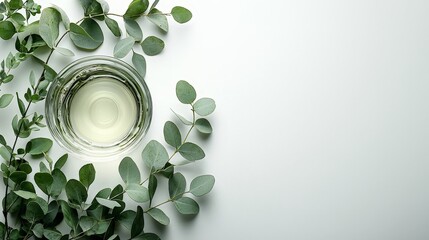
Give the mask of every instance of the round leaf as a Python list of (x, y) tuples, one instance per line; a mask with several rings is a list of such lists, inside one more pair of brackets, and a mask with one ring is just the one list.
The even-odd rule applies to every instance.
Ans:
[(8, 40), (12, 38), (16, 31), (14, 25), (9, 21), (0, 21), (0, 38), (5, 39), (3, 40)]
[(186, 81), (182, 80), (180, 80), (176, 85), (176, 95), (180, 102), (184, 103), (185, 104), (191, 104), (196, 98), (196, 92), (193, 86)]
[(142, 155), (143, 160), (149, 169), (155, 168), (155, 170), (157, 170), (163, 168), (167, 162), (168, 162), (169, 158), (168, 154), (164, 146), (157, 141), (155, 140), (151, 140), (146, 146), (143, 150)]
[(46, 8), (42, 11), (39, 23), (40, 24), (39, 31), (40, 35), (42, 38), (50, 48), (54, 48), (55, 42), (59, 35), (59, 24), (61, 20), (61, 16), (59, 12), (55, 9), (51, 7), (47, 7), (49, 8)]
[(36, 220), (41, 219), (44, 215), (44, 213), (42, 209), (38, 203), (33, 201), (30, 201), (26, 206), (25, 218), (29, 221), (31, 222), (35, 222)]
[(210, 98), (202, 98), (198, 100), (197, 100), (193, 106), (196, 113), (200, 115), (201, 116), (205, 116), (209, 115), (215, 111), (216, 105), (214, 100)]
[(128, 8), (125, 14), (124, 13), (124, 18), (136, 18), (141, 16), (147, 9), (149, 5), (149, 4), (148, 0), (133, 0), (128, 7)]
[(195, 126), (198, 131), (204, 134), (211, 134), (213, 130), (211, 125), (209, 121), (208, 120), (204, 118), (199, 118), (201, 119), (197, 119), (195, 123)]
[(187, 22), (192, 19), (192, 14), (189, 10), (185, 8), (180, 6), (177, 6), (172, 9), (171, 14), (173, 17), (175, 21), (182, 24)]
[(179, 153), (186, 159), (190, 161), (194, 161), (203, 159), (205, 156), (205, 154), (203, 150), (197, 145), (193, 143), (187, 142), (188, 143), (184, 143), (179, 149)]
[(126, 31), (131, 37), (133, 37), (136, 42), (138, 42), (142, 41), (143, 37), (143, 34), (141, 29), (139, 25), (135, 20), (129, 19), (124, 19)]
[(149, 13), (147, 16), (148, 19), (157, 26), (165, 32), (168, 32), (169, 27), (168, 25), (168, 21), (164, 13), (155, 8), (153, 8)]
[(171, 122), (172, 121), (167, 121), (164, 126), (163, 132), (164, 134), (164, 138), (167, 143), (177, 149), (178, 148), (179, 148), (182, 142), (181, 134), (178, 128), (175, 123)]
[(9, 176), (10, 180), (11, 180), (17, 184), (19, 184), (24, 181), (26, 180), (27, 176), (27, 174), (25, 172), (21, 171), (15, 171)]
[(49, 194), (49, 190), (48, 190), (51, 186), (53, 182), (53, 178), (51, 174), (46, 172), (39, 172), (34, 175), (34, 179), (36, 184), (45, 194)]
[(68, 181), (65, 187), (65, 189), (67, 197), (71, 203), (77, 204), (79, 205), (83, 203), (87, 200), (88, 195), (86, 189), (82, 183), (74, 179), (72, 179)]
[(169, 183), (169, 194), (171, 199), (177, 199), (182, 197), (186, 189), (186, 180), (184, 176), (180, 173), (175, 173), (169, 180), (168, 185)]
[(92, 50), (96, 49), (103, 43), (104, 39), (103, 32), (98, 24), (95, 20), (91, 19), (85, 19), (80, 25), (80, 26), (73, 23), (70, 24), (70, 37), (74, 45), (80, 48), (87, 50)]
[(186, 215), (194, 215), (199, 213), (199, 207), (198, 203), (194, 200), (190, 198), (186, 197), (183, 197), (175, 201), (174, 202), (175, 206), (179, 213)]
[(82, 184), (87, 188), (94, 182), (96, 173), (95, 169), (93, 165), (94, 164), (85, 164), (79, 171), (79, 179)]
[(154, 208), (149, 211), (148, 212), (149, 215), (155, 220), (159, 223), (166, 226), (167, 225), (170, 223), (170, 219), (169, 218), (161, 209), (157, 208)]
[(141, 45), (143, 50), (145, 54), (149, 56), (153, 56), (158, 54), (161, 53), (165, 46), (164, 41), (155, 36), (149, 36), (143, 41)]
[(197, 177), (196, 178), (192, 180), (190, 187), (190, 191), (193, 195), (198, 196), (202, 196), (210, 192), (214, 186), (215, 180), (214, 176), (210, 175), (205, 175)]
[(53, 182), (48, 190), (49, 191), (51, 196), (56, 197), (58, 197), (61, 193), (66, 185), (67, 179), (63, 172), (59, 169), (58, 170), (57, 168), (52, 171)]
[(131, 50), (134, 44), (134, 40), (132, 37), (128, 37), (123, 39), (122, 39), (119, 41), (117, 43), (114, 48), (114, 57), (117, 58), (122, 58), (126, 56)]
[(141, 180), (141, 177), (140, 172), (137, 166), (134, 161), (130, 158), (129, 157), (125, 157), (121, 162), (119, 166), (119, 172), (122, 179), (126, 184), (130, 184), (132, 183), (139, 184)]
[(148, 201), (149, 201), (149, 196), (148, 189), (139, 184), (133, 183), (129, 184), (128, 184), (126, 188), (126, 191), (129, 197), (133, 200), (138, 203), (144, 203)]
[(45, 138), (35, 138), (30, 141), (31, 143), (31, 149), (28, 153), (33, 156), (35, 155), (39, 155), (45, 153), (49, 151), (53, 144), (52, 140)]

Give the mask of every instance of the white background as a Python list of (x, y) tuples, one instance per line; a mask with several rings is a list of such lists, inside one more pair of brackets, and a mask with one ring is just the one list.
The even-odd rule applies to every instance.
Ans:
[[(193, 141), (202, 142), (208, 158), (198, 164), (181, 168), (189, 180), (194, 176), (207, 173), (215, 175), (217, 180), (213, 192), (200, 200), (201, 212), (196, 218), (183, 218), (176, 213), (172, 204), (162, 208), (170, 215), (172, 222), (167, 228), (148, 223), (147, 229), (161, 232), (163, 239), (211, 240), (220, 239), (415, 239), (429, 239), (429, 113), (428, 108), (429, 92), (429, 2), (422, 0), (371, 0), (349, 1), (333, 0), (269, 1), (241, 0), (219, 1), (161, 1), (159, 8), (165, 12), (175, 5), (186, 6), (194, 12), (194, 18), (189, 24), (181, 25), (171, 22), (169, 35), (165, 36), (166, 48), (160, 56), (148, 57), (147, 82), (151, 90), (154, 103), (153, 123), (143, 144), (151, 139), (162, 141), (162, 127), (166, 120), (175, 119), (169, 108), (187, 113), (175, 98), (174, 90), (177, 80), (186, 79), (195, 86), (200, 96), (214, 97), (218, 107), (211, 119), (215, 131), (209, 139), (203, 140), (196, 134), (191, 136)], [(92, 194), (103, 187), (112, 187), (121, 181), (117, 171), (118, 161), (95, 164), (98, 175)], [(82, 17), (78, 0), (55, 2), (65, 9), (74, 22)], [(10, 124), (14, 108), (1, 112), (1, 132), (12, 139)], [(16, 91), (16, 84), (27, 85), (28, 71), (20, 71), (13, 84), (1, 86), (4, 91)], [(105, 30), (106, 41), (96, 53), (111, 55), (115, 38)], [(68, 177), (77, 177), (77, 171), (85, 162), (71, 159), (66, 167)], [(128, 5), (127, 1), (109, 1), (112, 12), (123, 13)], [(58, 71), (72, 60), (55, 54), (52, 63)], [(12, 47), (12, 43), (0, 42), (2, 60)], [(143, 23), (145, 36), (159, 33), (151, 24)], [(142, 170), (143, 164), (139, 156), (143, 145), (132, 155)], [(51, 155), (58, 157), (64, 151), (55, 145)], [(165, 200), (165, 187), (156, 197), (156, 202)], [(67, 38), (61, 46), (74, 49)], [(74, 59), (92, 54), (76, 51), (77, 55)], [(47, 129), (36, 135), (49, 136)], [(32, 109), (43, 111), (43, 104)], [(45, 7), (51, 1), (40, 1)]]

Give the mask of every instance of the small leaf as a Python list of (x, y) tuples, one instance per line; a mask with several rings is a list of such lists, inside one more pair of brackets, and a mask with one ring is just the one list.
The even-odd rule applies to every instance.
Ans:
[(139, 206), (138, 205), (135, 218), (132, 224), (131, 231), (131, 239), (137, 236), (142, 232), (144, 228), (144, 224), (143, 209)]
[(133, 200), (138, 203), (144, 203), (148, 201), (149, 201), (149, 193), (147, 188), (139, 184), (135, 183), (131, 183), (127, 185), (126, 190), (127, 193), (129, 197)]
[(49, 189), (48, 190), (48, 191), (52, 197), (57, 198), (61, 193), (65, 187), (66, 183), (67, 183), (67, 179), (63, 172), (60, 169), (56, 168), (52, 171), (53, 182)]
[(70, 202), (75, 204), (80, 205), (86, 201), (88, 196), (86, 189), (83, 184), (76, 180), (72, 179), (68, 181), (65, 187), (66, 195)]
[(38, 238), (42, 238), (43, 236), (43, 231), (44, 229), (42, 224), (40, 223), (39, 223), (35, 225), (32, 230), (33, 234)]
[(187, 104), (191, 104), (195, 101), (196, 97), (196, 92), (193, 86), (186, 81), (182, 80), (176, 83), (176, 95), (178, 99), (181, 103)]
[(197, 178), (193, 179), (190, 185), (190, 192), (194, 195), (200, 197), (198, 196), (202, 196), (210, 192), (212, 189), (215, 183), (215, 179), (214, 176), (210, 175), (202, 175), (204, 176), (195, 177)]
[(96, 198), (97, 202), (101, 205), (106, 207), (110, 209), (112, 209), (116, 207), (121, 207), (121, 205), (117, 202), (112, 200), (101, 198)]
[(167, 121), (164, 126), (163, 132), (165, 141), (170, 145), (175, 148), (178, 149), (182, 143), (181, 133), (180, 132), (177, 126), (172, 122), (171, 121)]
[(4, 40), (8, 40), (12, 38), (16, 31), (14, 25), (9, 21), (0, 21), (0, 38), (2, 38)]
[(62, 238), (62, 234), (59, 232), (55, 230), (46, 229), (43, 231), (43, 235), (46, 239), (51, 240), (60, 240)]
[(148, 36), (141, 44), (142, 48), (145, 54), (149, 56), (153, 56), (158, 54), (161, 53), (165, 46), (164, 42), (160, 39), (158, 37), (152, 36)]
[(125, 157), (121, 162), (119, 166), (119, 172), (122, 179), (126, 184), (135, 183), (135, 184), (139, 184), (141, 180), (141, 177), (140, 172), (137, 166), (134, 161), (130, 158), (129, 157)]
[(135, 212), (131, 210), (127, 210), (123, 212), (122, 212), (119, 217), (118, 219), (119, 223), (125, 227), (126, 229), (131, 230), (133, 222), (136, 217), (136, 212)]
[(185, 8), (180, 6), (177, 6), (172, 9), (171, 14), (173, 17), (175, 21), (182, 24), (187, 22), (192, 19), (192, 14), (189, 10)]
[(106, 16), (105, 18), (105, 22), (107, 26), (113, 34), (114, 36), (119, 37), (121, 36), (121, 31), (117, 22), (113, 19)]
[(104, 11), (102, 5), (99, 1), (93, 0), (80, 0), (81, 5), (84, 11), (84, 15), (86, 16), (95, 15), (99, 15), (104, 13)]
[(76, 210), (70, 207), (67, 203), (67, 202), (60, 200), (61, 209), (64, 215), (64, 219), (67, 225), (73, 229), (74, 230), (75, 230), (78, 224), (78, 214)]
[(37, 220), (41, 219), (44, 215), (44, 213), (40, 206), (37, 202), (31, 201), (26, 205), (25, 219), (33, 223)]
[(184, 176), (180, 173), (175, 173), (172, 178), (170, 178), (168, 183), (169, 187), (169, 195), (171, 199), (177, 199), (182, 197), (186, 189), (186, 180)]
[(43, 9), (39, 22), (40, 26), (39, 29), (39, 33), (42, 38), (50, 48), (53, 48), (57, 39), (59, 35), (59, 24), (61, 20), (61, 16), (59, 12), (55, 9), (51, 7), (50, 7)]
[(122, 39), (119, 41), (117, 43), (114, 48), (114, 52), (113, 53), (115, 58), (122, 58), (126, 56), (131, 50), (134, 44), (134, 40), (132, 37), (129, 37)]
[(142, 41), (143, 37), (143, 34), (141, 29), (139, 25), (135, 20), (131, 19), (124, 19), (126, 31), (131, 37), (133, 37), (136, 42), (138, 42)]
[(147, 17), (149, 20), (161, 29), (166, 32), (168, 32), (169, 27), (168, 26), (168, 21), (164, 13), (155, 8), (154, 8), (148, 13)]
[(150, 201), (151, 202), (153, 198), (157, 188), (158, 182), (158, 181), (155, 175), (154, 174), (150, 174), (149, 178), (148, 189), (148, 190)]
[(30, 141), (31, 143), (31, 149), (28, 153), (33, 156), (45, 153), (49, 151), (53, 144), (52, 140), (45, 138), (35, 138)]
[(175, 206), (179, 213), (186, 215), (194, 215), (199, 213), (199, 207), (198, 203), (194, 200), (188, 197), (183, 197), (175, 201), (174, 202)]
[(210, 98), (202, 98), (198, 100), (197, 100), (193, 106), (196, 113), (200, 115), (201, 116), (205, 116), (209, 115), (215, 111), (216, 105), (214, 100)]
[(34, 175), (34, 179), (36, 184), (44, 193), (48, 195), (49, 193), (48, 189), (50, 188), (53, 182), (53, 178), (50, 173), (44, 172), (39, 172)]
[(21, 171), (14, 171), (14, 173), (13, 171), (9, 177), (11, 180), (17, 184), (19, 184), (24, 181), (26, 180), (27, 176), (27, 174), (25, 172)]
[(208, 120), (204, 118), (201, 118), (196, 120), (195, 125), (196, 129), (201, 133), (206, 134), (211, 134), (213, 130), (211, 125), (209, 121)]
[(79, 171), (79, 179), (82, 184), (87, 188), (94, 182), (96, 173), (95, 169), (93, 165), (94, 164), (85, 164)]
[(8, 106), (11, 102), (13, 99), (13, 95), (11, 94), (5, 94), (0, 97), (0, 108), (4, 108)]
[(149, 215), (155, 220), (159, 223), (166, 226), (167, 225), (170, 223), (170, 219), (169, 218), (161, 209), (157, 208), (154, 208), (149, 211), (148, 212)]
[(156, 140), (152, 140), (147, 144), (142, 153), (142, 158), (146, 165), (149, 169), (155, 168), (155, 170), (157, 170), (163, 168), (167, 162), (168, 162), (169, 158), (168, 154), (164, 146), (157, 141)]
[(133, 52), (132, 61), (133, 64), (138, 73), (144, 78), (146, 74), (146, 62), (145, 57), (137, 53)]
[(203, 159), (205, 156), (205, 154), (203, 150), (197, 145), (193, 143), (187, 142), (188, 143), (184, 143), (179, 149), (179, 153), (186, 159), (190, 161), (194, 161)]
[(75, 55), (71, 50), (64, 48), (60, 47), (56, 47), (55, 50), (57, 52), (64, 56), (71, 57), (75, 56)]
[(83, 232), (86, 232), (92, 229), (97, 223), (95, 219), (91, 217), (87, 216), (82, 216), (79, 220), (79, 226), (81, 227)]
[(60, 169), (64, 166), (67, 161), (68, 157), (68, 154), (64, 154), (64, 155), (60, 157), (57, 161), (54, 166), (55, 169)]
[(98, 48), (102, 44), (104, 40), (103, 32), (97, 22), (92, 19), (85, 19), (80, 25), (80, 26), (73, 23), (70, 24), (70, 37), (74, 45), (80, 48), (88, 50), (94, 50)]
[(145, 233), (140, 236), (134, 239), (139, 240), (161, 240), (161, 238), (157, 235), (154, 233)]
[(131, 19), (140, 17), (147, 9), (149, 4), (148, 0), (133, 0), (128, 7), (128, 8), (125, 14), (124, 13), (124, 18), (131, 18)]
[(16, 194), (22, 198), (28, 200), (28, 199), (32, 199), (37, 198), (37, 194), (34, 194), (36, 193), (20, 190), (16, 190), (18, 191), (14, 191), (15, 193)]
[(186, 118), (172, 110), (171, 110), (182, 123), (189, 126), (192, 125), (192, 122), (186, 119)]
[(20, 112), (23, 117), (26, 115), (26, 108), (24, 103), (19, 97), (18, 93), (16, 93), (16, 96), (18, 105)]
[(52, 8), (53, 8), (59, 12), (61, 17), (61, 19), (65, 28), (68, 30), (69, 30), (70, 26), (69, 27), (70, 23), (70, 22), (69, 18), (66, 13), (63, 9), (53, 4), (52, 3)]

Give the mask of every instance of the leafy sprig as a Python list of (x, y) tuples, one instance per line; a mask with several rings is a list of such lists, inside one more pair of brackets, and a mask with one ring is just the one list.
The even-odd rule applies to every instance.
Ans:
[[(93, 51), (104, 43), (104, 34), (99, 24), (103, 21), (111, 32), (118, 40), (114, 48), (113, 55), (118, 58), (123, 58), (132, 52), (132, 63), (139, 73), (144, 77), (146, 73), (146, 56), (153, 56), (161, 53), (165, 47), (164, 41), (156, 36), (143, 37), (143, 32), (139, 24), (139, 18), (145, 18), (166, 34), (169, 29), (168, 17), (172, 17), (177, 23), (187, 23), (192, 17), (192, 13), (184, 7), (176, 6), (169, 12), (163, 12), (157, 8), (158, 0), (154, 0), (151, 5), (148, 0), (133, 0), (124, 14), (110, 12), (109, 6), (105, 0), (80, 0), (84, 17), (76, 22), (71, 22), (65, 11), (55, 5), (44, 9), (32, 0), (10, 0), (0, 2), (0, 38), (7, 40), (15, 40), (15, 51), (11, 51), (4, 60), (0, 62), (0, 86), (12, 82), (15, 78), (12, 72), (20, 67), (21, 63), (30, 59), (41, 65), (42, 71), (38, 78), (32, 70), (28, 78), (30, 86), (24, 94), (0, 94), (0, 108), (4, 108), (11, 104), (15, 96), (19, 111), (12, 119), (12, 127), (15, 137), (10, 145), (0, 133), (0, 156), (4, 161), (0, 166), (6, 188), (2, 203), (3, 207), (4, 222), (0, 222), (0, 239), (119, 239), (116, 226), (121, 225), (129, 230), (129, 239), (160, 239), (155, 233), (147, 233), (144, 228), (145, 216), (149, 216), (161, 225), (169, 225), (170, 219), (162, 209), (162, 205), (172, 202), (180, 214), (198, 214), (200, 205), (190, 196), (200, 197), (210, 192), (215, 182), (214, 176), (208, 175), (197, 176), (188, 186), (185, 176), (176, 170), (181, 166), (203, 159), (205, 154), (202, 148), (189, 140), (191, 132), (195, 129), (202, 134), (211, 134), (212, 127), (208, 119), (204, 118), (215, 110), (215, 102), (209, 98), (196, 99), (195, 89), (186, 81), (179, 81), (176, 86), (176, 94), (180, 102), (191, 106), (192, 120), (175, 113), (181, 123), (189, 128), (183, 138), (179, 127), (172, 121), (167, 121), (163, 128), (164, 138), (169, 150), (156, 140), (150, 141), (143, 150), (140, 162), (148, 168), (149, 176), (144, 178), (135, 161), (127, 157), (121, 161), (118, 171), (123, 181), (112, 189), (106, 188), (99, 191), (93, 199), (88, 199), (88, 193), (96, 177), (96, 170), (92, 164), (87, 164), (81, 167), (78, 179), (68, 179), (62, 170), (68, 159), (67, 153), (55, 161), (48, 153), (54, 142), (48, 138), (34, 138), (27, 141), (24, 147), (18, 148), (18, 139), (30, 138), (32, 132), (45, 127), (43, 114), (36, 113), (29, 114), (31, 104), (44, 101), (50, 84), (58, 73), (48, 65), (54, 52), (71, 57), (76, 50)], [(154, 204), (153, 200), (157, 190), (159, 176), (168, 178), (169, 199)], [(39, 162), (39, 169), (32, 180), (27, 177), (33, 170), (28, 157), (45, 159)], [(72, 50), (59, 45), (67, 35), (76, 48)], [(127, 198), (139, 204), (136, 210), (126, 209)], [(38, 49), (49, 49), (49, 53), (44, 61), (38, 55)], [(63, 221), (70, 229), (66, 232), (60, 232), (57, 227)], [(122, 33), (119, 23), (114, 19), (122, 19), (126, 32)], [(173, 162), (178, 152), (183, 161), (178, 163)], [(40, 14), (40, 20), (31, 22), (31, 17)], [(8, 218), (14, 218), (17, 224), (12, 227)], [(36, 195), (36, 186), (44, 195), (40, 196)], [(134, 49), (135, 45), (140, 46), (142, 53)], [(65, 30), (61, 30), (61, 23)]]

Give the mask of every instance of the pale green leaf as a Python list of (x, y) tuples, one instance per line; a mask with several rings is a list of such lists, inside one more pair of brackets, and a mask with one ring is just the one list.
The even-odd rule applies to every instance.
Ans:
[(56, 5), (52, 4), (52, 8), (56, 9), (60, 14), (62, 22), (65, 28), (68, 30), (70, 29), (70, 22), (69, 18), (66, 13), (63, 9)]
[(185, 104), (191, 104), (195, 101), (196, 97), (196, 92), (193, 86), (186, 81), (182, 80), (181, 80), (177, 82), (176, 87), (176, 95), (179, 101)]
[(45, 153), (49, 151), (53, 144), (53, 142), (51, 139), (45, 138), (35, 138), (30, 141), (31, 143), (31, 149), (28, 153), (33, 156), (35, 155), (39, 155)]
[(97, 22), (92, 19), (85, 19), (80, 25), (80, 26), (73, 23), (70, 24), (70, 37), (74, 45), (80, 48), (87, 50), (92, 50), (96, 49), (103, 43), (104, 39), (103, 33), (100, 27)]
[(164, 42), (162, 40), (155, 36), (150, 36), (146, 38), (141, 44), (143, 50), (146, 55), (151, 56), (157, 55), (160, 53), (161, 53), (165, 46)]
[(85, 164), (79, 171), (79, 179), (82, 184), (87, 188), (94, 182), (96, 174), (96, 171), (93, 165), (94, 164)]
[(14, 191), (15, 193), (16, 194), (22, 198), (26, 199), (29, 200), (27, 199), (32, 199), (37, 198), (37, 194), (34, 194), (36, 193), (20, 190), (16, 190), (18, 191)]
[(147, 144), (142, 153), (142, 156), (143, 160), (148, 168), (151, 169), (153, 168), (157, 170), (163, 168), (167, 162), (168, 162), (169, 158), (168, 154), (165, 148), (162, 144), (155, 140), (152, 140)]
[(115, 58), (122, 58), (126, 56), (131, 50), (134, 44), (134, 40), (132, 37), (129, 37), (122, 39), (119, 41), (117, 43), (114, 48), (114, 49), (113, 53)]
[(192, 14), (189, 10), (185, 8), (180, 6), (177, 6), (172, 9), (171, 14), (173, 17), (175, 21), (182, 24), (187, 22), (192, 19)]
[(186, 215), (194, 215), (199, 213), (199, 207), (198, 203), (194, 200), (188, 197), (183, 197), (175, 201), (174, 202), (175, 206), (179, 213)]
[(59, 47), (57, 47), (56, 46), (55, 51), (64, 56), (71, 57), (75, 56), (76, 55), (72, 52), (74, 51), (68, 50), (70, 49)]
[(189, 126), (192, 125), (192, 122), (188, 120), (184, 117), (181, 115), (177, 113), (171, 109), (171, 110), (180, 121), (184, 124)]
[(135, 20), (131, 19), (124, 19), (126, 31), (131, 37), (133, 37), (136, 42), (138, 42), (142, 41), (143, 37), (143, 33), (140, 26), (139, 25)]
[(201, 116), (205, 116), (209, 115), (215, 111), (216, 105), (214, 100), (210, 98), (202, 98), (198, 100), (197, 100), (193, 106), (195, 112)]
[(166, 32), (169, 30), (168, 21), (165, 14), (155, 8), (153, 8), (149, 13), (147, 16), (148, 19), (157, 26), (161, 29)]
[(197, 119), (195, 123), (195, 128), (200, 132), (204, 134), (211, 134), (213, 130), (211, 125), (209, 121), (208, 120), (204, 118), (199, 118), (201, 119)]
[(122, 179), (126, 184), (130, 184), (132, 183), (139, 184), (141, 180), (141, 177), (140, 172), (136, 164), (131, 158), (127, 157), (125, 157), (121, 162), (119, 166), (119, 172)]
[(110, 199), (101, 198), (97, 197), (96, 199), (99, 204), (106, 207), (110, 209), (112, 209), (116, 207), (121, 207), (121, 206), (117, 201), (109, 200)]
[(203, 150), (197, 145), (193, 143), (187, 142), (186, 141), (179, 149), (179, 153), (186, 159), (190, 161), (194, 161), (203, 159), (205, 156), (205, 154)]
[(164, 134), (164, 138), (167, 143), (176, 149), (179, 148), (182, 143), (181, 133), (175, 123), (171, 122), (172, 121), (167, 121), (164, 126), (163, 132)]
[(133, 64), (138, 73), (144, 78), (146, 74), (146, 62), (145, 57), (137, 53), (133, 52), (132, 61)]
[(74, 179), (70, 179), (67, 183), (65, 187), (66, 194), (69, 201), (74, 204), (80, 205), (86, 201), (88, 196), (88, 194), (84, 185), (80, 182)]
[(131, 199), (138, 203), (144, 203), (148, 201), (149, 201), (149, 196), (148, 189), (145, 187), (139, 184), (135, 183), (131, 183), (126, 186), (126, 192)]
[(39, 22), (40, 25), (39, 30), (40, 35), (42, 38), (50, 48), (53, 48), (57, 39), (59, 35), (59, 24), (61, 20), (61, 16), (59, 12), (55, 9), (51, 7), (47, 7), (49, 8), (46, 8), (42, 11), (41, 16)]
[(13, 99), (13, 94), (3, 94), (0, 98), (0, 108), (4, 108), (8, 106), (11, 102)]
[(113, 19), (106, 16), (105, 18), (105, 22), (107, 26), (114, 35), (114, 36), (119, 37), (121, 36), (121, 31), (117, 22)]
[(167, 225), (170, 223), (170, 219), (169, 218), (161, 209), (157, 208), (154, 208), (149, 211), (148, 212), (149, 215), (155, 220), (159, 223), (166, 226)]
[(190, 192), (194, 195), (200, 197), (198, 196), (202, 196), (210, 192), (212, 189), (215, 183), (215, 180), (214, 176), (210, 175), (201, 175), (203, 176), (199, 176), (192, 180), (192, 181), (190, 185)]
[(169, 186), (169, 194), (171, 199), (177, 199), (182, 197), (186, 189), (186, 180), (184, 176), (180, 173), (175, 173), (169, 180), (168, 184)]

